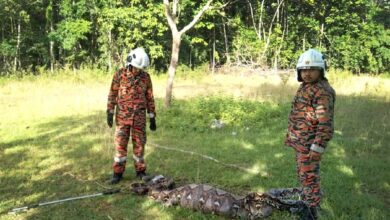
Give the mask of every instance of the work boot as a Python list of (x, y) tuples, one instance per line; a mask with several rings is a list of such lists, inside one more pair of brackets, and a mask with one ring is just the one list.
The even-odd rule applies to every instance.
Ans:
[(136, 171), (136, 177), (141, 180), (143, 180), (143, 177), (147, 176), (146, 175), (145, 171)]
[(111, 184), (115, 184), (119, 183), (119, 182), (123, 177), (123, 173), (114, 173), (112, 178), (109, 183)]
[(317, 220), (318, 216), (317, 209), (317, 207), (313, 206), (305, 206), (301, 213), (300, 214), (300, 218), (301, 216), (300, 220)]

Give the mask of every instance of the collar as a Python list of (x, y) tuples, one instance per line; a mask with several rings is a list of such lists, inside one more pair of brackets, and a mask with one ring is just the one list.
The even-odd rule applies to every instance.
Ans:
[(143, 71), (141, 70), (140, 69), (138, 73), (133, 70), (134, 69), (129, 70), (128, 68), (125, 68), (125, 74), (128, 75), (133, 75), (134, 76), (142, 74)]

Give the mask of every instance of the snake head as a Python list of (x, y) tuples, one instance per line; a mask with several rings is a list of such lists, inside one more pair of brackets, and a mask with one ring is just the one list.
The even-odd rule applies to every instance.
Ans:
[(136, 194), (140, 195), (144, 195), (148, 193), (149, 189), (149, 188), (146, 184), (140, 183), (132, 183), (131, 186), (131, 191), (135, 193)]

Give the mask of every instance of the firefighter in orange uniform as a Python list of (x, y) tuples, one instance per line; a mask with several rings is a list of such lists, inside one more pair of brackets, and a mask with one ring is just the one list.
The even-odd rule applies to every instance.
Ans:
[(317, 209), (319, 206), (321, 198), (320, 187), (320, 164), (321, 156), (324, 152), (328, 141), (332, 138), (333, 132), (333, 118), (334, 112), (335, 92), (325, 77), (325, 62), (321, 53), (313, 49), (309, 49), (300, 56), (297, 66), (298, 81), (302, 82), (293, 101), (288, 123), (288, 129), (285, 144), (295, 149), (298, 175), (303, 191), (303, 199), (306, 205), (305, 209), (301, 212), (301, 220), (307, 220), (317, 219)]
[(126, 66), (120, 69), (114, 74), (108, 97), (107, 110), (107, 125), (112, 128), (115, 114), (116, 127), (115, 132), (115, 144), (116, 154), (114, 158), (113, 168), (114, 172), (112, 179), (110, 181), (111, 184), (116, 184), (123, 178), (123, 174), (125, 170), (127, 158), (128, 158), (127, 148), (130, 137), (133, 145), (133, 153), (132, 157), (134, 164), (137, 178), (141, 178), (146, 175), (146, 164), (144, 158), (144, 149), (146, 142), (146, 114), (150, 120), (150, 130), (156, 131), (156, 123), (155, 119), (156, 115), (153, 92), (152, 83), (150, 76), (144, 69), (149, 66), (149, 58), (143, 48), (138, 48), (131, 51), (127, 57)]

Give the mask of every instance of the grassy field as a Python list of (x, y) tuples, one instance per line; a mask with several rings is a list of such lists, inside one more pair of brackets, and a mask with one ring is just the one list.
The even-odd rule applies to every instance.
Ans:
[[(106, 102), (111, 76), (96, 72), (84, 71), (76, 74), (62, 73), (52, 76), (26, 77), (22, 79), (0, 79), (0, 219), (224, 219), (220, 217), (194, 212), (177, 207), (167, 208), (151, 200), (126, 193), (42, 207), (14, 216), (5, 214), (12, 208), (34, 203), (99, 192), (108, 187), (105, 182), (111, 175), (111, 166), (113, 154), (113, 130), (106, 127), (105, 114)], [(196, 75), (196, 73), (181, 70), (175, 82), (173, 107), (167, 109), (162, 106), (165, 92), (165, 76), (153, 75), (157, 108), (157, 132), (148, 132), (148, 144), (146, 150), (148, 172), (173, 177), (179, 185), (187, 183), (207, 183), (241, 195), (251, 191), (265, 191), (270, 188), (298, 186), (293, 150), (283, 145), (290, 103), (298, 85), (291, 72), (289, 79), (270, 73), (266, 74)], [(352, 76), (344, 72), (332, 71), (328, 77), (337, 92), (334, 139), (330, 143), (321, 165), (322, 186), (324, 193), (322, 205), (321, 219), (390, 219), (390, 173), (388, 167), (390, 163), (389, 151), (390, 135), (390, 79), (384, 77)], [(190, 151), (211, 156), (225, 163), (235, 164), (251, 171), (246, 173), (238, 169), (230, 168), (198, 156), (154, 147), (156, 145)], [(124, 181), (119, 186), (126, 190), (135, 180), (133, 166), (128, 166)], [(210, 129), (210, 122), (219, 115), (226, 124), (223, 129)], [(296, 217), (286, 213), (276, 212), (268, 219), (293, 219)]]

